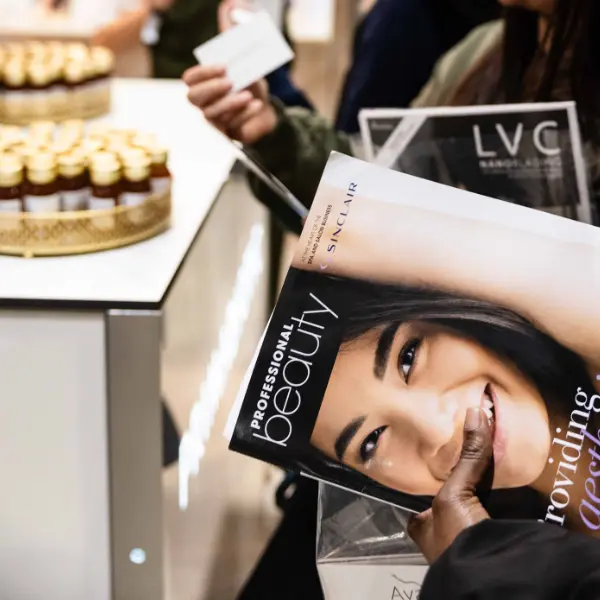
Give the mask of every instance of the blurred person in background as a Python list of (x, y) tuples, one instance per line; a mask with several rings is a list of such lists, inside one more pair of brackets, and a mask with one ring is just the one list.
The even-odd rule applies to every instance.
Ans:
[[(535, 102), (561, 100), (576, 100), (589, 167), (596, 197), (600, 186), (599, 161), (600, 141), (598, 133), (600, 69), (600, 4), (594, 0), (499, 0), (506, 7), (503, 19), (480, 26), (440, 59), (432, 76), (412, 105), (417, 106), (471, 105), (513, 102)], [(253, 149), (263, 164), (284, 182), (304, 204), (310, 205), (329, 154), (333, 149), (351, 155), (352, 149), (349, 137), (339, 132), (325, 119), (313, 113), (296, 109), (285, 110), (279, 103), (270, 99), (265, 82), (259, 82), (246, 91), (230, 94), (224, 71), (216, 67), (200, 66), (187, 71), (184, 78), (189, 86), (189, 98), (215, 126)], [(255, 193), (261, 197), (270, 194), (259, 183), (253, 182)], [(398, 57), (400, 65), (407, 57)]]
[[(186, 70), (197, 63), (193, 53), (194, 49), (235, 24), (231, 18), (231, 9), (236, 8), (250, 8), (261, 4), (251, 4), (246, 0), (133, 0), (119, 0), (124, 3), (121, 14), (113, 21), (99, 29), (94, 37), (93, 42), (110, 48), (116, 52), (122, 51), (136, 44), (140, 44), (144, 29), (149, 26), (155, 39), (145, 40), (149, 47), (152, 60), (152, 75), (156, 78), (180, 78)], [(278, 98), (287, 106), (299, 106), (311, 109), (312, 105), (303, 93), (292, 84), (290, 76), (290, 64), (281, 67), (267, 77), (272, 95)], [(285, 25), (289, 2), (285, 0), (279, 0), (282, 5), (283, 22), (281, 23), (285, 36), (286, 30)]]
[[(361, 5), (361, 17), (354, 33), (351, 62), (345, 78), (335, 121), (335, 130), (353, 134), (358, 132), (358, 114), (360, 109), (370, 107), (407, 107), (431, 76), (436, 60), (478, 25), (498, 17), (500, 10), (496, 0), (369, 0)], [(267, 77), (271, 94), (283, 100), (286, 106), (311, 107), (304, 94), (293, 84), (287, 65)], [(219, 21), (221, 32), (235, 25), (229, 15), (232, 9), (248, 6), (248, 0), (224, 0), (221, 5)]]
[[(169, 9), (178, 0), (38, 0), (38, 4), (47, 12), (62, 12), (78, 16), (83, 15), (89, 20), (96, 24), (97, 28), (92, 38), (91, 43), (109, 48), (116, 53), (123, 52), (140, 43), (143, 31), (153, 14), (159, 14)], [(205, 4), (209, 0), (203, 0)]]
[(477, 26), (498, 17), (501, 10), (496, 0), (377, 0), (366, 3), (364, 15), (355, 32), (352, 50), (352, 61), (344, 82), (335, 123), (336, 130), (352, 134), (359, 132), (358, 113), (363, 108), (395, 108), (408, 107), (428, 80), (438, 59)]

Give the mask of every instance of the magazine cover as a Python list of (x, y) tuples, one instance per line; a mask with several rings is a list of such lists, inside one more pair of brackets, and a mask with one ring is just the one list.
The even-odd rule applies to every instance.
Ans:
[(235, 149), (238, 160), (247, 170), (261, 181), (270, 191), (270, 195), (262, 197), (261, 201), (286, 229), (298, 235), (301, 233), (304, 221), (308, 213), (307, 209), (282, 182), (260, 163), (258, 157), (237, 141), (228, 139), (223, 136)]
[(359, 114), (359, 120), (360, 132), (366, 160), (370, 161), (374, 161), (379, 152), (392, 134), (403, 117), (398, 114), (398, 109), (393, 109), (380, 108), (376, 109), (362, 109)]
[(456, 464), (462, 444), (466, 408), (481, 406), (494, 421), (495, 473), (488, 508), (494, 517), (533, 518), (597, 535), (600, 530), (600, 380), (600, 228), (427, 181), (334, 153), (328, 162), (279, 299), (247, 379), (240, 406), (232, 413), (231, 449), (414, 511), (426, 509)]
[[(590, 223), (593, 219), (575, 104), (561, 103), (414, 109), (381, 110), (387, 126), (385, 137), (382, 131), (375, 131), (378, 110), (368, 110), (362, 118), (365, 146), (373, 148), (371, 160), (383, 166), (434, 181)], [(393, 133), (388, 131), (395, 117), (396, 123)]]

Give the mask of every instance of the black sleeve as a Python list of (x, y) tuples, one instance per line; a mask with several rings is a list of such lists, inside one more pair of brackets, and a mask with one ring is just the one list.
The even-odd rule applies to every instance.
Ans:
[(553, 525), (525, 521), (488, 520), (462, 532), (451, 547), (432, 565), (423, 584), (420, 600), (590, 600), (600, 598), (600, 542), (590, 536), (572, 533)]

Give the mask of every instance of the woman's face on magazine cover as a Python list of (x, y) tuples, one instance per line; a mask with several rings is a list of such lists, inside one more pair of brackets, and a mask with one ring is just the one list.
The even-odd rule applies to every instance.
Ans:
[(435, 495), (457, 462), (462, 444), (465, 414), (468, 407), (481, 406), (493, 413), (495, 420), (494, 452), (495, 460), (494, 488), (512, 488), (531, 484), (541, 475), (549, 455), (551, 440), (545, 404), (539, 393), (514, 366), (507, 364), (476, 343), (435, 325), (414, 322), (370, 331), (354, 341), (343, 345), (337, 357), (311, 439), (312, 444), (329, 456), (391, 488), (415, 495)]

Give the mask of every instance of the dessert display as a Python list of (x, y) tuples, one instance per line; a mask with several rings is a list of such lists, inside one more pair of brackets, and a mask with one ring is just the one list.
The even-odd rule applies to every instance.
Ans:
[(114, 129), (102, 124), (90, 125), (87, 130), (82, 120), (68, 120), (59, 125), (49, 121), (36, 121), (27, 130), (14, 126), (0, 126), (0, 253), (19, 254), (24, 256), (80, 253), (121, 246), (150, 237), (167, 227), (170, 214), (171, 175), (167, 164), (168, 152), (152, 134)]
[(93, 46), (89, 47), (81, 43), (33, 42), (0, 44), (0, 121), (5, 123), (24, 124), (41, 119), (50, 119), (56, 121), (72, 118), (91, 118), (106, 114), (110, 109), (110, 81), (114, 67), (114, 54), (106, 48)]

